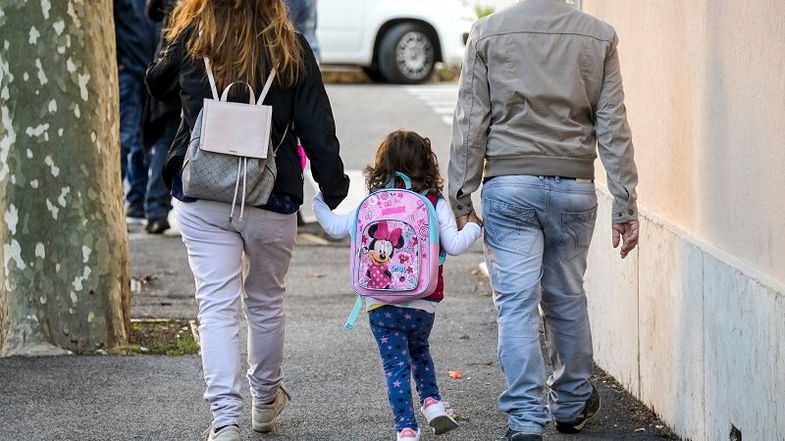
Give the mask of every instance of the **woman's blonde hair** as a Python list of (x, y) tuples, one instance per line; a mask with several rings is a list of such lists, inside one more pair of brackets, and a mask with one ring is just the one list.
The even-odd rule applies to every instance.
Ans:
[(218, 84), (224, 86), (236, 80), (245, 80), (257, 89), (263, 82), (263, 78), (272, 68), (277, 71), (276, 81), (283, 87), (293, 86), (302, 72), (304, 63), (300, 45), (293, 26), (287, 17), (287, 12), (282, 0), (180, 0), (170, 17), (165, 35), (167, 40), (173, 41), (189, 29), (193, 29), (187, 45), (188, 55), (198, 60), (205, 56), (209, 58)]

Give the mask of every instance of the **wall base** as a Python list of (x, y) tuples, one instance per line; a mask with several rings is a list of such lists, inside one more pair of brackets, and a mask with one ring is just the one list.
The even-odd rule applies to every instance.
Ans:
[(599, 193), (599, 214), (586, 277), (586, 284), (593, 330), (596, 361), (643, 402), (648, 405), (681, 436), (692, 441), (727, 441), (733, 425), (741, 431), (745, 439), (783, 441), (785, 437), (785, 288), (756, 275), (727, 256), (652, 215), (642, 212), (640, 248), (623, 261), (611, 246), (610, 214), (612, 198), (602, 189)]

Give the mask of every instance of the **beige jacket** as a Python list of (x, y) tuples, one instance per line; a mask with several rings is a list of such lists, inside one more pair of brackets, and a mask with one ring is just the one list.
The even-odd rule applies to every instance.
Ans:
[(449, 194), (453, 210), (458, 216), (472, 212), (471, 194), (478, 189), (483, 178), (505, 175), (538, 175), (593, 179), (597, 146), (608, 176), (608, 185), (613, 197), (613, 223), (622, 223), (637, 218), (636, 194), (637, 176), (630, 129), (627, 122), (615, 31), (611, 26), (568, 5), (563, 0), (524, 0), (516, 5), (478, 21), (470, 34), (461, 77), (458, 103), (455, 111), (449, 170)]

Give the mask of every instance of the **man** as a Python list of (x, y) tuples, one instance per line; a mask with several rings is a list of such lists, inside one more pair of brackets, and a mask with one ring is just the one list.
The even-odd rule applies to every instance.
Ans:
[(151, 62), (155, 48), (158, 29), (145, 15), (145, 0), (113, 0), (116, 37), (117, 56), (120, 96), (121, 171), (123, 180), (127, 179), (128, 184), (126, 196), (126, 214), (129, 221), (143, 223), (145, 216), (144, 206), (146, 191), (148, 169), (146, 163), (145, 153), (140, 136), (141, 123), (145, 100), (147, 95), (144, 84), (144, 75), (147, 65)]
[[(508, 414), (508, 432), (499, 440), (540, 441), (546, 424), (553, 418), (559, 432), (576, 433), (598, 413), (600, 398), (589, 378), (592, 373), (592, 345), (583, 277), (596, 216), (597, 199), (593, 182), (597, 146), (608, 175), (608, 185), (613, 197), (613, 247), (622, 239), (622, 259), (637, 245), (638, 237), (636, 194), (637, 177), (630, 131), (626, 118), (614, 28), (558, 0), (527, 0), (477, 22), (471, 32), (461, 78), (458, 104), (455, 113), (449, 172), (450, 199), (460, 227), (473, 211), (471, 196), (485, 178), (482, 198), (485, 227), (485, 249), (498, 315), (499, 341), (498, 353), (508, 386), (499, 399), (500, 409)], [(553, 373), (548, 379), (549, 405), (543, 399), (546, 385), (544, 361), (540, 350), (538, 305), (542, 310)]]

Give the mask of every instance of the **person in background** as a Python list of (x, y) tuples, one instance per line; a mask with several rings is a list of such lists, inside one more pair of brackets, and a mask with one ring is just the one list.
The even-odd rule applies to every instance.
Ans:
[[(181, 106), (179, 100), (160, 101), (148, 95), (146, 103), (142, 127), (142, 141), (149, 154), (148, 175), (144, 209), (147, 220), (146, 231), (151, 234), (161, 234), (170, 228), (168, 217), (171, 207), (171, 196), (165, 184), (162, 174), (167, 155), (180, 123)], [(148, 18), (158, 23), (164, 22), (178, 0), (147, 0), (147, 6), (146, 13)], [(153, 57), (157, 59), (161, 49), (160, 41)]]
[(320, 59), (320, 54), (318, 42), (316, 34), (317, 22), (317, 0), (284, 0), (287, 10), (287, 15), (294, 25), (297, 32), (301, 33), (305, 37), (309, 44), (317, 61)]
[(159, 27), (145, 16), (145, 0), (113, 0), (113, 9), (116, 39), (120, 106), (121, 176), (128, 183), (125, 197), (126, 201), (126, 216), (130, 222), (141, 223), (145, 217), (145, 199), (148, 171), (144, 149), (141, 139), (141, 125), (146, 96), (144, 81), (145, 68), (152, 61)]

